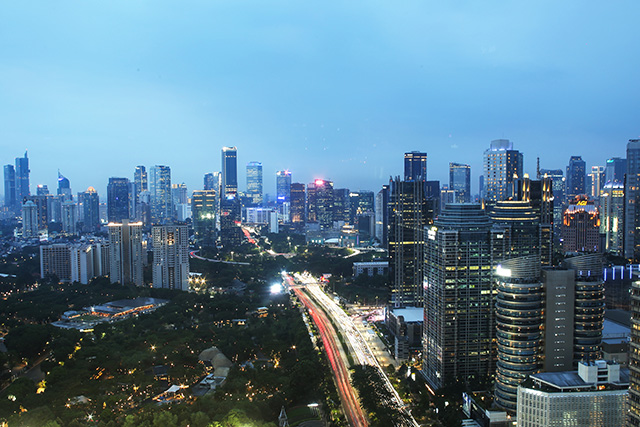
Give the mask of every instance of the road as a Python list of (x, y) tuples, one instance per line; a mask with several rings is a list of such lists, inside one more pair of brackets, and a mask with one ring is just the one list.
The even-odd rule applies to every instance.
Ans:
[(284, 275), (285, 280), (293, 290), (301, 302), (308, 310), (311, 318), (318, 329), (321, 338), (334, 375), (339, 395), (341, 399), (343, 409), (351, 426), (358, 427), (364, 427), (368, 426), (364, 413), (359, 404), (356, 392), (350, 383), (349, 363), (343, 348), (337, 337), (337, 332), (326, 315), (309, 295), (304, 287), (296, 286), (291, 276)]
[(397, 408), (404, 413), (406, 420), (398, 420), (398, 426), (418, 426), (418, 424), (407, 410), (405, 404), (389, 380), (386, 374), (380, 365), (367, 341), (353, 322), (351, 318), (332, 298), (327, 295), (319, 285), (315, 278), (305, 275), (295, 274), (296, 281), (304, 284), (304, 287), (295, 287), (296, 294), (308, 295), (312, 297), (313, 302), (316, 307), (320, 305), (324, 312), (328, 314), (340, 330), (341, 334), (347, 343), (355, 364), (369, 365), (377, 368), (385, 381), (385, 385), (392, 397), (388, 403)]
[(192, 251), (189, 253), (190, 257), (210, 262), (227, 264), (236, 265), (250, 265), (250, 263), (245, 262), (241, 262), (225, 261), (207, 258), (201, 257), (201, 256), (195, 254), (199, 251)]

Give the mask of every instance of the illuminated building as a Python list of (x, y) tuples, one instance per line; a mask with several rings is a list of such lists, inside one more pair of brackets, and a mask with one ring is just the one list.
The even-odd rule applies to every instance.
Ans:
[(16, 182), (15, 169), (13, 165), (4, 165), (4, 206), (5, 206), (11, 209), (14, 209), (17, 203), (16, 192)]
[(221, 201), (220, 228), (220, 238), (221, 244), (225, 247), (232, 247), (238, 245), (242, 242), (243, 234), (242, 230), (240, 226), (241, 222), (241, 206), (239, 198), (231, 196), (229, 196)]
[(586, 188), (587, 192), (591, 197), (596, 199), (600, 197), (601, 190), (604, 183), (605, 175), (605, 166), (592, 166), (591, 171), (586, 177)]
[(68, 200), (62, 203), (62, 229), (63, 233), (71, 235), (77, 234), (77, 207), (74, 201)]
[(317, 222), (322, 230), (329, 229), (333, 226), (334, 205), (333, 182), (328, 180), (317, 179), (312, 183), (308, 184), (307, 189), (307, 202), (308, 222)]
[(222, 147), (222, 170), (221, 175), (222, 177), (221, 184), (222, 191), (221, 200), (229, 196), (235, 197), (238, 191), (237, 172), (237, 147)]
[(624, 183), (624, 176), (626, 172), (627, 163), (626, 159), (624, 159), (617, 157), (609, 159), (606, 162), (604, 174), (604, 184), (609, 183), (615, 182), (620, 183)]
[(148, 191), (148, 175), (145, 166), (141, 165), (137, 165), (135, 169), (134, 174), (133, 191), (132, 198), (133, 216), (139, 221), (143, 220), (145, 207), (142, 204), (141, 196), (142, 192)]
[(192, 206), (192, 220), (195, 238), (198, 245), (203, 246), (213, 246), (215, 241), (216, 224), (217, 216), (217, 194), (215, 190), (197, 190), (193, 192), (191, 200)]
[(26, 151), (24, 157), (19, 157), (15, 159), (15, 177), (16, 199), (18, 203), (22, 203), (26, 197), (30, 195), (30, 191), (29, 176), (30, 172), (29, 167), (29, 160), (27, 156), (27, 152)]
[(389, 185), (383, 185), (381, 190), (376, 194), (375, 205), (375, 236), (383, 248), (387, 248), (388, 244), (389, 210), (388, 212), (389, 194)]
[(624, 225), (625, 229), (624, 244), (624, 257), (635, 262), (640, 261), (640, 208), (638, 208), (640, 201), (640, 139), (630, 139), (627, 145), (627, 160), (625, 190), (625, 218)]
[(169, 166), (158, 165), (151, 167), (148, 175), (150, 196), (151, 223), (156, 224), (160, 224), (169, 221), (173, 218), (173, 212), (171, 188), (171, 172)]
[(22, 205), (22, 238), (34, 238), (38, 236), (38, 219), (37, 206), (33, 201), (29, 200)]
[(333, 192), (334, 198), (333, 202), (334, 206), (334, 210), (333, 217), (334, 221), (340, 221), (354, 225), (354, 222), (350, 217), (350, 193), (349, 189), (341, 188), (343, 189), (334, 189)]
[(139, 286), (143, 286), (143, 263), (147, 253), (143, 251), (142, 240), (142, 222), (130, 223), (128, 219), (124, 219), (121, 223), (110, 223), (107, 225), (109, 233), (110, 282), (125, 284), (131, 283)]
[(129, 208), (130, 206), (130, 184), (128, 178), (109, 178), (107, 189), (107, 206), (108, 212), (107, 214), (109, 222), (119, 222), (125, 219), (130, 219), (130, 214)]
[(471, 201), (470, 172), (470, 166), (466, 164), (454, 163), (449, 163), (449, 189), (455, 191), (455, 198), (454, 202), (461, 203), (468, 203)]
[(627, 427), (636, 427), (640, 426), (640, 281), (633, 281), (631, 288), (631, 335), (629, 357), (630, 378), (628, 403), (627, 422)]
[(562, 229), (563, 245), (564, 252), (598, 252), (599, 248), (600, 218), (599, 212), (593, 201), (584, 196), (579, 196), (574, 199), (565, 210)]
[[(492, 349), (495, 332), (493, 317), (494, 296), (492, 292), (492, 242), (491, 221), (480, 204), (448, 204), (433, 225), (422, 228), (426, 239), (424, 246), (424, 278), (419, 288), (424, 289), (423, 358), (422, 372), (429, 386), (435, 390), (459, 380), (464, 382), (476, 379), (487, 378), (493, 373), (493, 360)], [(395, 245), (392, 241), (393, 224), (390, 231), (390, 253)], [(390, 201), (390, 210), (396, 210), (395, 202)], [(392, 256), (389, 266), (393, 270), (395, 261)], [(392, 200), (396, 191), (392, 188)], [(407, 229), (414, 228), (407, 223)]]
[(585, 177), (586, 179), (586, 163), (581, 156), (571, 156), (569, 164), (566, 169), (566, 174), (565, 197), (568, 203), (572, 201), (577, 196), (586, 194)]
[(37, 230), (47, 230), (49, 222), (50, 216), (49, 217), (48, 202), (49, 196), (41, 195), (32, 195), (30, 196), (25, 196), (22, 202), (32, 201), (36, 207), (37, 223)]
[(72, 195), (70, 185), (69, 179), (65, 178), (58, 170), (58, 180), (57, 195), (62, 196), (62, 202), (67, 201), (72, 199)]
[(484, 192), (483, 199), (491, 204), (507, 198), (509, 186), (512, 182), (514, 177), (521, 177), (523, 174), (523, 155), (518, 151), (513, 149), (513, 143), (508, 140), (502, 139), (492, 141), (489, 149), (484, 152), (483, 159)]
[(276, 195), (277, 203), (280, 204), (287, 202), (290, 202), (291, 184), (291, 172), (287, 170), (281, 171), (276, 171)]
[(215, 190), (216, 194), (220, 194), (221, 188), (221, 172), (211, 172), (213, 173), (208, 173), (204, 175), (204, 190)]
[(627, 396), (630, 381), (628, 369), (621, 369), (620, 365), (602, 360), (595, 360), (579, 363), (577, 371), (571, 371), (535, 374), (524, 384), (518, 388), (517, 423), (518, 427), (552, 427), (569, 425), (584, 427), (619, 426), (624, 425)]
[(373, 214), (375, 210), (375, 196), (372, 191), (361, 190), (357, 191), (349, 192), (349, 199), (348, 203), (349, 207), (349, 215), (348, 220), (351, 224), (355, 224), (356, 220), (359, 215)]
[(189, 258), (188, 229), (186, 225), (164, 225), (152, 227), (153, 253), (153, 264), (152, 268), (153, 280), (153, 288), (159, 288), (173, 289), (189, 291)]
[(291, 223), (300, 228), (304, 226), (305, 222), (306, 199), (305, 192), (305, 188), (304, 184), (300, 183), (292, 183), (290, 187), (290, 213)]
[(541, 176), (552, 179), (553, 210), (553, 227), (554, 237), (559, 238), (561, 233), (561, 228), (563, 216), (563, 211), (565, 204), (565, 179), (563, 175), (563, 171), (560, 169), (555, 170), (541, 169), (540, 172)]
[(36, 195), (41, 196), (46, 196), (50, 194), (50, 193), (46, 184), (38, 184), (36, 188)]
[(404, 181), (427, 181), (427, 153), (417, 151), (413, 151), (404, 154)]
[(188, 203), (188, 194), (187, 187), (185, 183), (179, 184), (172, 184), (171, 188), (172, 202), (174, 208), (181, 204), (183, 205)]
[(100, 228), (99, 203), (99, 195), (93, 187), (89, 187), (86, 192), (82, 192), (78, 193), (78, 200), (80, 212), (79, 213), (79, 218), (83, 225), (83, 231), (93, 232)]
[(624, 210), (625, 206), (624, 191), (624, 185), (620, 182), (612, 181), (605, 184), (600, 195), (601, 212), (600, 231), (605, 237), (603, 251), (622, 255), (623, 251), (624, 223)]
[(40, 245), (39, 249), (40, 253), (40, 269), (41, 277), (44, 278), (48, 276), (57, 276), (59, 281), (64, 282), (71, 282), (71, 255), (68, 244), (62, 243), (59, 244), (45, 245)]
[(263, 172), (262, 163), (258, 162), (249, 162), (246, 167), (246, 174), (247, 190), (246, 195), (251, 199), (251, 203), (257, 206), (262, 204), (263, 198)]

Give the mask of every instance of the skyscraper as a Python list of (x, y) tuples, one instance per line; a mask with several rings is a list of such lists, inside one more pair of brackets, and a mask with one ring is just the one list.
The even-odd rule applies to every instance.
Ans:
[(131, 283), (139, 286), (143, 286), (143, 262), (146, 255), (143, 251), (142, 242), (142, 222), (130, 223), (128, 219), (124, 219), (121, 223), (108, 223), (109, 237), (110, 269), (110, 279), (111, 283), (117, 283), (126, 284)]
[(151, 220), (153, 224), (160, 224), (169, 221), (173, 218), (173, 211), (171, 189), (171, 169), (167, 166), (161, 165), (157, 165), (150, 168), (149, 175), (150, 202), (151, 206)]
[(455, 163), (449, 163), (449, 189), (454, 190), (455, 192), (455, 198), (457, 203), (468, 203), (471, 201), (470, 176), (470, 166), (465, 164)]
[(223, 193), (221, 199), (230, 196), (236, 197), (238, 189), (237, 172), (237, 147), (222, 147), (222, 180), (221, 185)]
[(334, 202), (333, 200), (334, 210), (333, 217), (335, 221), (341, 221), (347, 223), (354, 224), (354, 220), (350, 220), (350, 193), (349, 189), (345, 188), (339, 189), (334, 189), (333, 193), (334, 195)]
[(587, 192), (591, 197), (596, 199), (599, 198), (601, 189), (604, 184), (605, 174), (605, 166), (592, 166), (591, 171), (586, 177), (586, 184), (585, 184)]
[(609, 252), (620, 255), (623, 255), (624, 219), (624, 210), (625, 206), (624, 201), (624, 185), (620, 182), (613, 180), (605, 184), (600, 195), (601, 212), (600, 231), (605, 237), (603, 250)]
[(328, 180), (317, 179), (307, 186), (308, 207), (308, 220), (311, 222), (318, 222), (321, 229), (329, 229), (333, 226), (334, 205), (333, 182)]
[(561, 231), (561, 226), (563, 218), (563, 208), (565, 204), (565, 179), (563, 175), (563, 171), (560, 169), (555, 170), (541, 169), (540, 172), (542, 178), (550, 178), (552, 181), (553, 209), (553, 219), (554, 237), (559, 238)]
[(15, 209), (17, 204), (16, 191), (16, 180), (15, 169), (13, 165), (4, 165), (4, 205), (11, 209)]
[(631, 259), (635, 262), (640, 262), (640, 161), (640, 139), (630, 139), (627, 145), (627, 160), (625, 190), (625, 197), (626, 201), (624, 226), (625, 228), (624, 245), (624, 258)]
[[(629, 355), (630, 379), (627, 418), (627, 427), (636, 427), (640, 426), (640, 369), (638, 368), (640, 365), (640, 328), (631, 327), (630, 340), (631, 341)], [(634, 326), (640, 322), (640, 280), (633, 280), (631, 287), (631, 319)]]
[(220, 195), (221, 191), (221, 172), (211, 172), (213, 173), (208, 173), (204, 175), (204, 190), (215, 190), (216, 194)]
[(427, 181), (427, 153), (417, 151), (413, 151), (404, 154), (404, 181)]
[(141, 197), (141, 193), (148, 190), (148, 177), (145, 166), (139, 165), (135, 167), (134, 176), (132, 198), (133, 212), (135, 215), (136, 220), (142, 220), (143, 216), (143, 211)]
[(129, 210), (130, 202), (130, 187), (128, 178), (121, 178), (113, 177), (109, 179), (107, 190), (107, 198), (108, 220), (110, 222), (120, 222), (124, 219), (130, 219), (130, 214)]
[(83, 231), (93, 232), (100, 228), (99, 197), (97, 192), (93, 187), (89, 187), (86, 192), (82, 192), (78, 193), (78, 200), (80, 211), (79, 216), (80, 220), (83, 224)]
[(215, 237), (217, 214), (217, 195), (215, 190), (194, 190), (191, 200), (192, 206), (192, 222), (196, 241), (199, 246), (214, 246)]
[(72, 199), (72, 195), (70, 185), (70, 180), (65, 177), (58, 170), (58, 178), (57, 195), (62, 196), (62, 201), (67, 201)]
[(624, 176), (626, 172), (626, 168), (627, 164), (626, 160), (618, 157), (613, 157), (615, 158), (608, 159), (605, 166), (605, 172), (604, 183), (615, 182), (624, 183)]
[(566, 169), (566, 179), (565, 196), (567, 204), (577, 196), (586, 194), (586, 187), (585, 183), (586, 175), (586, 163), (581, 156), (571, 156), (569, 164)]
[(25, 197), (30, 196), (30, 189), (29, 176), (30, 172), (29, 167), (29, 162), (26, 151), (24, 157), (19, 157), (15, 159), (16, 167), (15, 166), (16, 189), (16, 198), (18, 203), (22, 203)]
[(375, 236), (380, 243), (382, 248), (388, 248), (388, 242), (389, 214), (388, 206), (389, 200), (389, 185), (383, 185), (381, 190), (376, 194), (375, 205)]
[[(433, 391), (457, 380), (465, 381), (489, 377), (493, 371), (492, 342), (494, 337), (492, 279), (491, 223), (480, 204), (448, 204), (432, 226), (427, 227), (424, 248), (424, 278), (420, 280), (419, 287), (424, 290), (423, 363), (423, 375)], [(390, 253), (394, 247), (390, 231)]]
[(70, 200), (62, 202), (62, 206), (61, 210), (62, 214), (62, 229), (63, 233), (70, 235), (77, 234), (77, 208), (76, 203)]
[(582, 195), (575, 198), (565, 210), (562, 230), (563, 244), (563, 252), (599, 252), (600, 230), (600, 216), (598, 207), (594, 204), (593, 200), (589, 200), (586, 195)]
[(250, 198), (253, 205), (261, 205), (263, 200), (263, 170), (261, 162), (251, 162), (246, 165), (247, 181), (247, 196)]
[(372, 191), (360, 190), (358, 191), (351, 191), (349, 194), (349, 215), (348, 219), (351, 224), (355, 224), (358, 215), (373, 214), (375, 210), (375, 196)]
[(239, 198), (230, 195), (220, 201), (220, 242), (225, 247), (232, 247), (241, 243), (243, 238), (242, 230), (239, 226), (241, 222), (241, 204)]
[(510, 140), (501, 139), (492, 141), (489, 149), (484, 152), (483, 166), (484, 186), (484, 199), (491, 204), (501, 200), (505, 200), (508, 196), (509, 185), (512, 184), (514, 177), (522, 177), (523, 173), (523, 155), (518, 151), (513, 149), (513, 144)]
[(280, 204), (287, 202), (290, 202), (291, 182), (291, 172), (287, 170), (276, 171), (276, 191), (277, 203)]
[(35, 203), (31, 200), (27, 200), (22, 206), (22, 234), (23, 238), (33, 238), (38, 237), (39, 226), (38, 215), (38, 209)]
[(301, 183), (292, 183), (290, 187), (290, 213), (291, 223), (300, 230), (304, 226), (305, 222), (306, 199), (305, 194), (305, 186)]
[(189, 255), (188, 230), (186, 225), (165, 225), (152, 227), (153, 251), (153, 288), (159, 288), (175, 289), (185, 291), (189, 291)]

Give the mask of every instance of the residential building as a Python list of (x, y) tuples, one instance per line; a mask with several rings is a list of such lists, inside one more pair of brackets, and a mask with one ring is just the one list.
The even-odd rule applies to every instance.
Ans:
[(189, 291), (189, 256), (188, 229), (186, 225), (164, 225), (152, 227), (153, 255), (153, 265), (152, 269), (153, 279), (153, 288), (159, 288), (175, 289), (185, 291)]
[(34, 202), (28, 199), (22, 206), (22, 238), (37, 238), (39, 229), (38, 212), (38, 208)]
[(82, 231), (91, 232), (97, 231), (100, 227), (100, 205), (98, 193), (96, 191), (94, 187), (89, 187), (86, 192), (82, 192), (78, 193), (79, 213), (79, 219), (82, 224)]
[(131, 222), (127, 219), (123, 219), (121, 223), (110, 223), (107, 225), (109, 232), (110, 274), (111, 283), (117, 283), (126, 284), (131, 283), (137, 286), (141, 286), (144, 284), (143, 277), (143, 264), (146, 257), (146, 253), (143, 249), (142, 240), (142, 222)]

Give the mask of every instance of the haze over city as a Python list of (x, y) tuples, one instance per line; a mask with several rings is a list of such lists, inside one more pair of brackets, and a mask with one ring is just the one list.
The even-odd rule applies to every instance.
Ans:
[(58, 169), (69, 178), (74, 192), (93, 186), (104, 196), (109, 176), (132, 176), (136, 164), (171, 166), (173, 182), (185, 182), (190, 190), (202, 187), (202, 174), (220, 169), (220, 147), (237, 145), (240, 185), (244, 189), (244, 165), (251, 161), (263, 161), (266, 193), (275, 193), (275, 170), (290, 169), (296, 182), (308, 183), (317, 176), (333, 180), (337, 186), (375, 190), (402, 171), (402, 153), (415, 149), (429, 153), (429, 178), (447, 182), (449, 161), (468, 163), (472, 168), (472, 189), (476, 193), (483, 152), (493, 139), (509, 138), (524, 155), (526, 172), (533, 174), (538, 155), (543, 168), (564, 168), (571, 155), (582, 155), (588, 165), (603, 165), (607, 157), (623, 156), (627, 140), (638, 136), (640, 86), (637, 81), (639, 35), (633, 29), (640, 4), (628, 1), (615, 5), (541, 1), (527, 4), (491, 2), (440, 5), (416, 2), (397, 4), (378, 2), (303, 4), (291, 2), (194, 2), (179, 8), (168, 2), (112, 2), (107, 4), (67, 2), (5, 3), (0, 8), (0, 38), (4, 57), (0, 69), (0, 141), (6, 164), (29, 149), (32, 186), (42, 183), (54, 187)]

